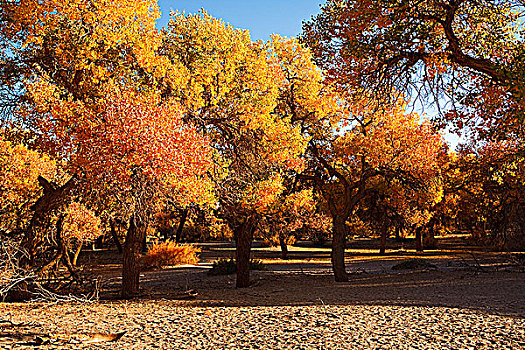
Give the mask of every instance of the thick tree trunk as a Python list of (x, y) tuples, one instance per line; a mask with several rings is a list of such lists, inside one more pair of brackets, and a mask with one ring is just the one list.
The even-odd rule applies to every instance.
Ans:
[(95, 241), (93, 247), (96, 249), (103, 249), (105, 242), (106, 238), (106, 234), (101, 234), (103, 235), (98, 236)]
[(333, 234), (332, 247), (331, 258), (334, 275), (336, 282), (348, 282), (348, 277), (345, 267), (345, 241), (346, 237), (347, 229), (344, 218), (337, 216), (333, 218)]
[(421, 252), (423, 251), (423, 242), (422, 231), (422, 227), (417, 227), (416, 230), (415, 241), (416, 247), (416, 251)]
[(286, 238), (282, 235), (279, 235), (279, 242), (281, 250), (281, 259), (285, 260), (288, 259), (288, 247), (286, 242)]
[(250, 256), (253, 237), (254, 226), (251, 217), (238, 227), (236, 231), (236, 288), (245, 288), (249, 286), (250, 282)]
[(396, 241), (400, 241), (401, 236), (400, 233), (401, 230), (399, 226), (396, 226), (395, 229), (395, 239)]
[(123, 249), (118, 237), (116, 229), (115, 222), (113, 219), (110, 219), (110, 227), (111, 235), (115, 244), (117, 248), (119, 253), (121, 254), (123, 253)]
[(181, 243), (181, 241), (183, 230), (188, 214), (189, 209), (185, 209), (181, 210), (181, 216), (177, 229), (176, 233), (175, 238), (176, 243)]
[(123, 251), (122, 285), (121, 296), (126, 299), (136, 296), (139, 292), (140, 260), (140, 258), (143, 242), (146, 235), (147, 224), (141, 222), (132, 216), (126, 238)]

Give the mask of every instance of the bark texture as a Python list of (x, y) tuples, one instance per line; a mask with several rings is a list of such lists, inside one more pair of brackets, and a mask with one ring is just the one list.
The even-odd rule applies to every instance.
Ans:
[(63, 205), (67, 203), (71, 193), (76, 186), (77, 183), (76, 178), (73, 177), (62, 186), (58, 186), (55, 184), (50, 182), (41, 176), (39, 176), (38, 181), (43, 189), (43, 194), (35, 203), (32, 207), (34, 213), (25, 232), (22, 244), (28, 253), (27, 265), (31, 266), (35, 266), (38, 247), (41, 242), (39, 235), (39, 231), (45, 226), (48, 221), (50, 214), (54, 212)]
[(187, 219), (188, 214), (189, 210), (187, 209), (182, 209), (181, 212), (181, 216), (177, 229), (175, 236), (175, 239), (176, 243), (181, 243), (181, 240), (184, 226)]
[(283, 235), (279, 235), (279, 242), (281, 250), (281, 258), (284, 260), (288, 259), (288, 246), (285, 238)]
[(146, 236), (147, 225), (137, 220), (132, 216), (127, 234), (126, 240), (123, 251), (122, 283), (121, 294), (122, 298), (128, 299), (138, 295), (139, 291), (140, 261), (141, 252), (143, 247), (143, 242)]

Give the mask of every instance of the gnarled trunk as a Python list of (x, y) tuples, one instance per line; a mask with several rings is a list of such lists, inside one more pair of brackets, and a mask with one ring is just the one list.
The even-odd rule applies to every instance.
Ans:
[(244, 288), (249, 286), (250, 280), (250, 260), (251, 246), (253, 238), (253, 234), (255, 227), (253, 221), (250, 217), (236, 229), (235, 240), (236, 238), (236, 288)]
[(348, 282), (348, 277), (345, 267), (345, 241), (346, 237), (347, 229), (345, 222), (345, 218), (338, 216), (333, 216), (333, 234), (332, 247), (331, 258), (334, 275), (336, 282)]
[(139, 292), (140, 260), (141, 252), (146, 234), (147, 224), (136, 219), (133, 215), (130, 220), (129, 226), (123, 251), (122, 283), (121, 294), (122, 298), (130, 298), (136, 296)]
[(41, 241), (40, 237), (37, 237), (39, 229), (46, 225), (48, 219), (48, 215), (61, 206), (66, 204), (70, 197), (71, 192), (76, 188), (77, 182), (75, 177), (70, 178), (64, 185), (60, 186), (50, 182), (41, 176), (39, 176), (38, 181), (43, 190), (43, 194), (35, 203), (32, 207), (34, 213), (25, 232), (22, 244), (28, 253), (28, 260), (23, 262), (26, 263), (30, 266), (34, 266), (36, 261), (37, 249)]

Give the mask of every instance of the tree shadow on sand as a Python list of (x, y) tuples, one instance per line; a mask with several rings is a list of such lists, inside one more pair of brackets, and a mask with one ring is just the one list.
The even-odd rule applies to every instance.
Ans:
[[(441, 307), (468, 309), (478, 312), (519, 317), (525, 317), (525, 281), (523, 272), (501, 271), (492, 271), (483, 272), (469, 268), (445, 270), (429, 270), (371, 273), (360, 271), (351, 272), (349, 283), (335, 283), (331, 273), (304, 268), (302, 272), (291, 272), (270, 266), (270, 271), (252, 271), (252, 284), (249, 288), (235, 289), (235, 276), (208, 276), (206, 267), (191, 267), (173, 268), (147, 272), (140, 278), (143, 289), (142, 298), (151, 299), (165, 299), (179, 302), (183, 306), (300, 306), (325, 305), (373, 305), (396, 306)], [(111, 298), (111, 291), (104, 296)]]

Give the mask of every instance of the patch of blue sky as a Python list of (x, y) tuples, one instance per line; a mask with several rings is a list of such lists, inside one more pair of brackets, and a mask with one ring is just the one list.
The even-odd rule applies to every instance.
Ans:
[(202, 8), (215, 18), (219, 18), (237, 28), (246, 29), (250, 31), (252, 40), (268, 40), (272, 34), (277, 34), (288, 37), (295, 37), (301, 33), (302, 26), (302, 22), (308, 20), (314, 15), (320, 12), (320, 0), (267, 0), (263, 1), (237, 0), (160, 0), (159, 3), (162, 14), (162, 17), (157, 24), (159, 28), (165, 27), (169, 19), (169, 15), (170, 11), (176, 11), (190, 13), (196, 13)]

